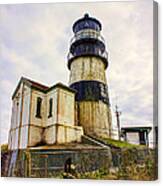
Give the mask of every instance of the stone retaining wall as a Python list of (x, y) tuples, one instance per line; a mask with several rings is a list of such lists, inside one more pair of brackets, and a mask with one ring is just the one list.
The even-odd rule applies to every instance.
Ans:
[[(94, 171), (102, 168), (109, 169), (111, 162), (110, 151), (107, 149), (103, 148), (99, 148), (97, 149), (86, 149), (84, 150), (80, 149), (74, 150), (70, 149), (46, 150), (29, 150), (31, 151), (23, 150), (19, 150), (19, 153), (17, 161), (15, 170), (11, 170), (11, 172), (14, 172), (12, 176), (23, 177), (36, 177), (40, 178), (47, 177), (53, 177), (53, 178), (58, 176), (65, 171), (66, 160), (70, 160), (71, 161), (71, 165), (73, 165), (75, 169), (78, 173), (82, 173), (92, 171)], [(3, 176), (7, 176), (7, 174), (3, 174)], [(4, 160), (2, 163), (5, 164)], [(7, 167), (7, 163), (6, 161), (6, 165)]]
[[(76, 148), (40, 149), (20, 150), (14, 170), (9, 170), (12, 172), (12, 176), (23, 177), (37, 177), (41, 178), (46, 177), (51, 177), (53, 178), (58, 177), (60, 178), (65, 169), (66, 162), (71, 161), (71, 165), (73, 165), (76, 172), (82, 175), (82, 174), (86, 172), (90, 172), (103, 169), (108, 171), (111, 175), (113, 170), (116, 179), (137, 180), (153, 180), (157, 179), (157, 150), (155, 150), (144, 148), (123, 148), (111, 147), (106, 148), (96, 145), (91, 141), (88, 148), (83, 148), (84, 146), (80, 148), (77, 146)], [(1, 160), (1, 176), (7, 176), (7, 169), (10, 167), (9, 164), (11, 156), (11, 152), (2, 153)], [(89, 141), (86, 137), (83, 141)]]

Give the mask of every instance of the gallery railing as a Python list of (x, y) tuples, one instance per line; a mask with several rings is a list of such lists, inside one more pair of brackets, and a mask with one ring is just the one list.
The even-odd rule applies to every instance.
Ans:
[(99, 34), (101, 33), (91, 29), (86, 29), (81, 31), (80, 31), (76, 33), (74, 37), (70, 40), (70, 44), (74, 43), (75, 42), (82, 39), (90, 39), (88, 38), (96, 39), (103, 42), (104, 44), (105, 42), (104, 38)]

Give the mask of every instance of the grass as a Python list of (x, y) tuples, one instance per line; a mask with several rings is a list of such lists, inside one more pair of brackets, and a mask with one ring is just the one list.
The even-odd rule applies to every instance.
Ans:
[(131, 144), (127, 142), (123, 141), (116, 140), (108, 138), (102, 138), (98, 139), (106, 143), (107, 144), (120, 148), (142, 148), (146, 146), (142, 145)]
[(1, 147), (1, 152), (5, 153), (6, 152), (8, 151), (8, 144), (2, 144)]

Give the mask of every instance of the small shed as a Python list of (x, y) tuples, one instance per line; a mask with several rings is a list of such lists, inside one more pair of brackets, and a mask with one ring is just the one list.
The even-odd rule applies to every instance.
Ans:
[(133, 144), (144, 145), (149, 146), (149, 134), (152, 128), (153, 127), (146, 127), (142, 126), (144, 127), (122, 127), (121, 130), (121, 134), (124, 140), (128, 142)]

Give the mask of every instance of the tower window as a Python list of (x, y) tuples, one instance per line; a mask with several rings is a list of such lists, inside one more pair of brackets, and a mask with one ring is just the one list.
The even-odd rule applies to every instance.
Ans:
[(36, 117), (41, 118), (41, 110), (42, 98), (38, 97), (37, 100), (37, 104), (36, 113)]
[(52, 117), (52, 111), (53, 103), (53, 99), (51, 97), (49, 100), (49, 113), (48, 118), (51, 117)]

